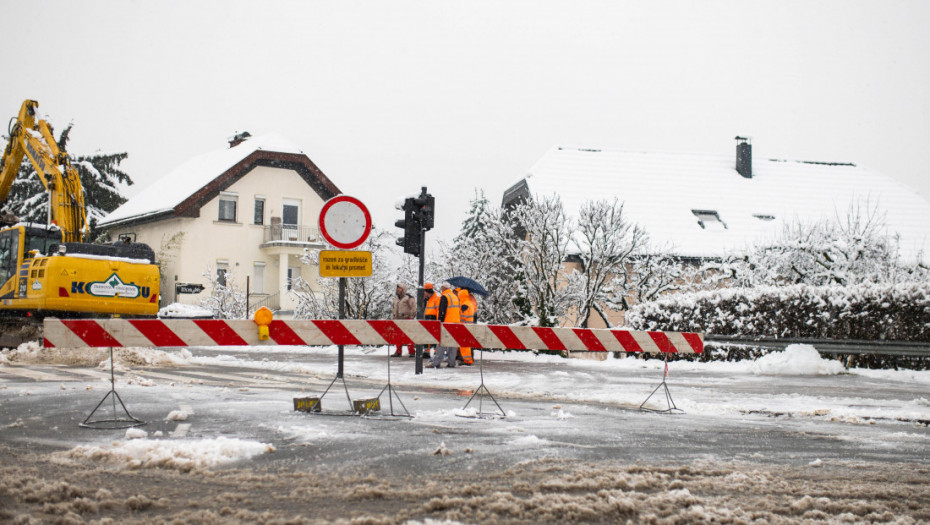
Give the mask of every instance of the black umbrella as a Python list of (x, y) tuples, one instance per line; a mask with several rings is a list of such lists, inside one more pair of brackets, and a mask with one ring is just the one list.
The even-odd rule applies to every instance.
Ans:
[(486, 296), (490, 294), (487, 291), (483, 286), (473, 279), (462, 276), (456, 276), (445, 280), (448, 282), (454, 287), (467, 289), (470, 292), (477, 295)]

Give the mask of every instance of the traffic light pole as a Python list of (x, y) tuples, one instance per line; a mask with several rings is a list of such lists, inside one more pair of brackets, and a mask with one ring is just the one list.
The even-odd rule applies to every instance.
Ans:
[[(419, 258), (419, 266), (417, 306), (417, 319), (423, 319), (425, 307), (424, 293), (425, 253), (425, 232), (433, 228), (434, 222), (435, 202), (434, 197), (427, 192), (427, 188), (423, 186), (419, 197), (406, 197), (402, 204), (398, 203), (395, 207), (405, 212), (404, 218), (395, 222), (395, 226), (404, 229), (404, 237), (397, 239), (396, 244), (402, 247), (404, 252)], [(415, 374), (422, 374), (424, 345), (416, 345)]]
[[(425, 264), (424, 249), (421, 248), (425, 246), (425, 234), (426, 230), (420, 227), (420, 241), (421, 251), (419, 255), (419, 273), (418, 280), (417, 319), (424, 319), (425, 313), (424, 286), (424, 276)], [(416, 345), (415, 375), (423, 374), (423, 355), (424, 345)]]

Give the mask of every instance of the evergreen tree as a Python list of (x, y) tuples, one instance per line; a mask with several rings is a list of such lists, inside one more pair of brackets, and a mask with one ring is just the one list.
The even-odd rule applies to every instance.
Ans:
[(523, 321), (532, 317), (531, 307), (523, 307), (515, 302), (521, 297), (522, 283), (520, 261), (512, 256), (517, 250), (518, 239), (513, 231), (513, 226), (506, 218), (502, 210), (491, 207), (483, 192), (476, 192), (469, 211), (463, 223), (462, 230), (453, 240), (453, 244), (440, 243), (440, 256), (437, 262), (431, 261), (428, 266), (428, 274), (442, 276), (436, 281), (455, 276), (463, 276), (471, 278), (482, 284), (489, 292), (488, 296), (478, 297), (478, 322), (492, 324), (507, 324)]
[[(96, 237), (95, 226), (100, 219), (128, 200), (120, 194), (120, 185), (133, 185), (131, 177), (119, 168), (120, 163), (128, 157), (128, 153), (105, 153), (97, 152), (91, 155), (71, 155), (71, 162), (79, 174), (84, 193), (84, 197), (90, 232), (89, 240)], [(18, 216), (20, 220), (45, 224), (48, 220), (48, 194), (30, 161), (25, 156), (17, 178), (13, 183), (8, 199), (4, 206), (5, 210)], [(73, 122), (61, 132), (57, 141), (59, 149), (65, 152)]]

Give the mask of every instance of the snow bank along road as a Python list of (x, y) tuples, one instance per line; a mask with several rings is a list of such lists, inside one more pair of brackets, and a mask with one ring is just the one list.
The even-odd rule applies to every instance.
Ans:
[[(336, 348), (195, 348), (166, 351), (126, 348), (116, 350), (116, 388), (131, 413), (148, 424), (129, 430), (90, 430), (77, 427), (109, 389), (108, 354), (98, 349), (60, 351), (25, 345), (0, 357), (0, 521), (90, 522), (107, 518), (122, 522), (350, 522), (394, 523), (445, 520), (464, 522), (703, 522), (925, 522), (930, 520), (930, 405), (927, 372), (845, 370), (805, 346), (747, 363), (671, 363), (668, 385), (681, 414), (644, 413), (636, 409), (662, 380), (663, 362), (643, 359), (571, 360), (522, 352), (484, 352), (485, 382), (508, 415), (493, 419), (472, 418), (462, 394), (480, 385), (478, 366), (413, 373), (413, 359), (387, 359), (388, 348), (347, 348), (345, 383), (353, 399), (373, 397), (383, 389), (391, 362), (391, 381), (413, 418), (389, 420), (294, 412), (292, 398), (322, 393), (336, 372)], [(349, 406), (339, 382), (323, 400), (323, 411), (342, 412)], [(665, 399), (651, 399), (661, 409)]]

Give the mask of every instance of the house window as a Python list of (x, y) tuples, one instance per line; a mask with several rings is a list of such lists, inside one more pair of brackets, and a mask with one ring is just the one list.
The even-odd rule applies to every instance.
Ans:
[(237, 204), (238, 198), (237, 194), (224, 192), (220, 194), (219, 201), (219, 207), (218, 220), (225, 222), (236, 222)]
[(282, 224), (284, 236), (283, 237), (284, 240), (298, 240), (299, 236), (300, 214), (300, 201), (289, 199), (284, 199), (282, 213)]
[(259, 225), (264, 224), (264, 219), (265, 199), (262, 197), (256, 197), (254, 205), (254, 224)]
[(216, 285), (227, 286), (227, 276), (229, 269), (229, 265), (228, 261), (218, 261), (216, 271)]
[(716, 210), (705, 210), (691, 209), (692, 213), (697, 217), (699, 226), (703, 229), (707, 229), (708, 227), (715, 228), (720, 228), (727, 229), (727, 225), (722, 220)]
[(255, 262), (253, 265), (253, 271), (251, 287), (253, 293), (260, 294), (264, 294), (264, 276), (265, 262)]
[(300, 205), (299, 201), (297, 201), (286, 199), (283, 205), (282, 216), (282, 221), (285, 226), (295, 226), (299, 225)]

